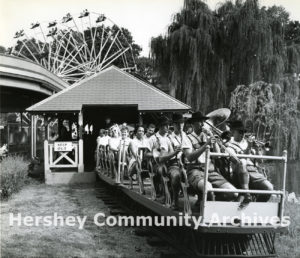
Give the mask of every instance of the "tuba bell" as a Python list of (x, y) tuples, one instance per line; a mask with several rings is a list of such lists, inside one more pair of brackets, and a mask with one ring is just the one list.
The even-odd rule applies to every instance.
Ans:
[[(230, 116), (231, 112), (229, 109), (225, 108), (221, 108), (211, 112), (206, 115), (209, 119), (205, 121), (205, 122), (202, 129), (212, 135), (216, 135), (223, 140), (227, 140), (226, 141), (230, 140), (231, 135), (227, 128), (226, 129), (225, 123), (228, 119)], [(222, 127), (223, 131), (219, 128), (217, 127)]]

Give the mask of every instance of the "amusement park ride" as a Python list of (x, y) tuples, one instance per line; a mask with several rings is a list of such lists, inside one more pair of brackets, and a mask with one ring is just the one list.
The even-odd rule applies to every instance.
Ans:
[[(110, 157), (108, 147), (100, 146), (97, 162), (97, 172), (100, 179), (105, 182), (130, 209), (135, 210), (139, 207), (143, 207), (141, 214), (151, 216), (174, 216), (178, 218), (181, 216), (193, 216), (201, 220), (200, 226), (196, 229), (193, 220), (189, 217), (190, 226), (163, 227), (158, 234), (186, 254), (192, 257), (275, 257), (276, 253), (274, 245), (276, 234), (285, 231), (287, 227), (284, 216), (285, 185), (287, 169), (287, 154), (285, 150), (282, 156), (236, 154), (236, 158), (267, 161), (283, 162), (283, 181), (280, 190), (247, 190), (237, 189), (233, 190), (217, 188), (208, 189), (209, 158), (230, 158), (230, 154), (225, 152), (219, 153), (211, 152), (208, 145), (205, 152), (205, 165), (204, 190), (198, 203), (196, 194), (190, 187), (187, 179), (186, 168), (181, 159), (179, 160), (181, 175), (182, 194), (179, 211), (171, 209), (171, 191), (168, 177), (162, 175), (164, 198), (163, 202), (157, 198), (155, 183), (153, 179), (156, 173), (154, 169), (155, 159), (144, 156), (145, 147), (139, 150), (137, 178), (135, 184), (129, 179), (125, 150), (125, 140), (121, 140), (118, 157), (118, 162), (114, 169)], [(268, 194), (274, 196), (270, 202), (251, 202), (245, 208), (240, 209), (238, 201), (208, 200), (208, 193), (214, 193), (216, 196), (221, 193), (235, 193), (242, 194), (249, 193), (253, 196)], [(269, 221), (259, 219), (272, 217), (277, 218), (275, 224)], [(210, 126), (215, 131), (221, 131), (210, 122)], [(226, 218), (220, 222), (215, 218)]]
[(66, 14), (60, 21), (44, 22), (36, 22), (31, 24), (30, 29), (26, 30), (23, 29), (15, 33), (14, 38), (15, 42), (14, 46), (9, 49), (9, 54), (24, 58), (35, 62), (41, 65), (61, 78), (65, 81), (71, 84), (90, 76), (114, 64), (120, 68), (128, 71), (136, 69), (135, 61), (132, 46), (128, 41), (124, 31), (119, 27), (110, 19), (103, 14), (98, 14), (85, 10), (81, 13), (76, 15)]
[[(97, 159), (97, 173), (100, 179), (108, 184), (128, 206), (135, 210), (137, 206), (142, 207), (143, 215), (180, 216), (180, 213), (203, 218), (199, 229), (194, 229), (194, 225), (181, 227), (164, 227), (161, 233), (168, 240), (192, 256), (201, 257), (272, 257), (276, 256), (274, 244), (276, 234), (287, 228), (283, 223), (287, 156), (286, 152), (281, 156), (237, 155), (237, 158), (246, 158), (284, 162), (283, 181), (281, 190), (266, 191), (262, 190), (234, 190), (215, 188), (207, 189), (208, 173), (208, 161), (210, 157), (218, 157), (229, 158), (229, 153), (213, 153), (207, 148), (205, 154), (205, 182), (202, 196), (196, 210), (190, 208), (196, 204), (196, 200), (188, 184), (184, 164), (180, 164), (181, 172), (181, 183), (183, 195), (180, 199), (180, 212), (170, 209), (171, 196), (168, 187), (169, 179), (163, 176), (165, 197), (165, 202), (163, 203), (157, 201), (153, 178), (155, 174), (151, 160), (143, 164), (143, 149), (140, 153), (138, 180), (131, 186), (131, 182), (124, 177), (126, 169), (125, 152), (120, 149), (116, 176), (112, 171), (112, 164), (109, 158), (109, 149), (101, 147)], [(132, 46), (128, 42), (125, 33), (106, 16), (85, 10), (79, 15), (66, 14), (60, 22), (56, 21), (45, 23), (32, 23), (29, 30), (20, 30), (15, 35), (16, 44), (9, 50), (9, 53), (38, 63), (70, 84), (78, 82), (105, 69), (113, 63), (120, 68), (128, 71), (136, 68)], [(224, 192), (238, 193), (242, 194), (247, 192), (253, 195), (269, 194), (275, 197), (273, 202), (252, 202), (242, 211), (238, 210), (239, 202), (217, 201), (206, 200), (209, 192), (217, 193)], [(262, 222), (243, 225), (242, 219), (238, 219), (237, 225), (230, 224), (230, 219), (236, 216), (240, 217), (242, 212), (247, 216), (278, 217), (279, 221), (276, 225)], [(70, 165), (63, 165), (67, 167), (76, 167), (79, 163), (83, 165), (82, 138), (79, 145), (75, 149), (75, 153), (79, 152), (79, 162), (76, 154)], [(216, 224), (208, 225), (214, 214), (228, 217), (222, 225)], [(60, 151), (61, 157), (70, 160), (66, 151)], [(50, 163), (53, 167), (58, 166), (54, 161), (50, 150)], [(45, 156), (48, 157), (48, 144), (45, 140)], [(78, 125), (82, 126), (82, 116), (80, 112)], [(141, 174), (145, 175), (149, 178), (143, 181)], [(50, 146), (51, 151), (54, 147), (55, 143)], [(74, 149), (71, 145), (70, 150)]]

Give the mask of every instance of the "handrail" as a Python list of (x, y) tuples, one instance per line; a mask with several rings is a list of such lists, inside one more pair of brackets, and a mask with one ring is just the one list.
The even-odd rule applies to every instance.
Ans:
[(237, 154), (235, 155), (239, 158), (264, 159), (265, 160), (274, 160), (283, 161), (284, 163), (282, 190), (259, 190), (227, 189), (223, 189), (219, 188), (207, 189), (207, 185), (209, 170), (208, 162), (211, 157), (230, 157), (229, 153), (222, 153), (210, 152), (210, 146), (208, 145), (205, 152), (205, 164), (204, 179), (204, 183), (203, 196), (201, 205), (200, 216), (201, 214), (204, 221), (205, 215), (205, 209), (207, 201), (207, 196), (208, 192), (236, 193), (241, 193), (264, 194), (276, 194), (281, 196), (279, 206), (279, 218), (281, 222), (283, 217), (284, 209), (285, 187), (286, 182), (287, 164), (287, 150), (283, 151), (283, 156), (275, 156), (257, 155)]
[(271, 194), (282, 195), (284, 194), (283, 191), (277, 190), (253, 190), (235, 189), (229, 189), (215, 188), (214, 188), (206, 190), (209, 192), (214, 192), (231, 193), (245, 193), (262, 194)]
[[(240, 154), (236, 154), (235, 156), (239, 158), (246, 158), (257, 159), (274, 160), (285, 161), (287, 159), (286, 156), (274, 156), (258, 155)], [(213, 157), (230, 157), (230, 154), (226, 153), (222, 153), (210, 152), (210, 156)]]

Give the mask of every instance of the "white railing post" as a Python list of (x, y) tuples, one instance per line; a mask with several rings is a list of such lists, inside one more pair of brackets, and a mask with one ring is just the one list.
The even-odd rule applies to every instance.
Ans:
[(81, 110), (78, 115), (79, 134), (78, 149), (78, 172), (80, 173), (84, 172), (83, 154), (83, 136), (82, 138), (83, 130), (83, 114)]
[(202, 222), (204, 222), (205, 214), (205, 210), (207, 199), (208, 192), (207, 185), (209, 169), (210, 150), (210, 145), (208, 145), (206, 146), (205, 157), (205, 163), (204, 180), (203, 197), (201, 205), (200, 216), (202, 216)]
[(45, 174), (48, 173), (52, 172), (50, 171), (49, 162), (49, 153), (48, 140), (45, 140), (44, 143), (44, 166)]
[(81, 139), (79, 139), (78, 144), (79, 145), (78, 148), (78, 153), (79, 157), (78, 161), (79, 159), (78, 166), (78, 171), (79, 173), (84, 172), (83, 156), (83, 140)]

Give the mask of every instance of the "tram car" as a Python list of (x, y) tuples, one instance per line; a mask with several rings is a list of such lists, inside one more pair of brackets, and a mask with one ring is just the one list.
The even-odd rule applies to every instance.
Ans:
[[(274, 242), (277, 234), (287, 230), (284, 214), (285, 187), (287, 168), (287, 154), (285, 150), (282, 156), (277, 156), (246, 154), (237, 154), (234, 158), (283, 162), (283, 177), (281, 190), (256, 190), (212, 188), (208, 187), (209, 167), (209, 158), (217, 158), (230, 161), (231, 153), (225, 151), (213, 152), (208, 144), (203, 154), (205, 163), (204, 172), (204, 185), (202, 193), (197, 195), (188, 183), (186, 169), (182, 155), (179, 159), (181, 193), (179, 197), (179, 209), (172, 209), (172, 190), (170, 186), (170, 179), (166, 173), (161, 174), (161, 185), (163, 198), (158, 197), (157, 188), (155, 180), (157, 163), (155, 159), (155, 153), (152, 153), (152, 158), (146, 157), (145, 147), (138, 150), (136, 181), (127, 176), (129, 164), (126, 148), (129, 146), (124, 137), (120, 141), (119, 151), (112, 157), (108, 146), (99, 146), (96, 164), (96, 169), (99, 179), (109, 185), (130, 208), (142, 210), (142, 215), (159, 216), (171, 216), (180, 217), (187, 216), (190, 223), (183, 226), (160, 227), (158, 234), (190, 257), (276, 257)], [(233, 193), (237, 195), (250, 194), (251, 196), (270, 195), (271, 199), (265, 202), (255, 201), (255, 198), (241, 209), (240, 202), (208, 198), (211, 192), (217, 197), (220, 193)], [(224, 108), (210, 113), (210, 118), (207, 124), (212, 131), (220, 136), (222, 132), (216, 126), (215, 118), (223, 113), (222, 123), (227, 120), (230, 114)], [(201, 222), (196, 225), (194, 221)], [(265, 218), (276, 218), (271, 220)]]

